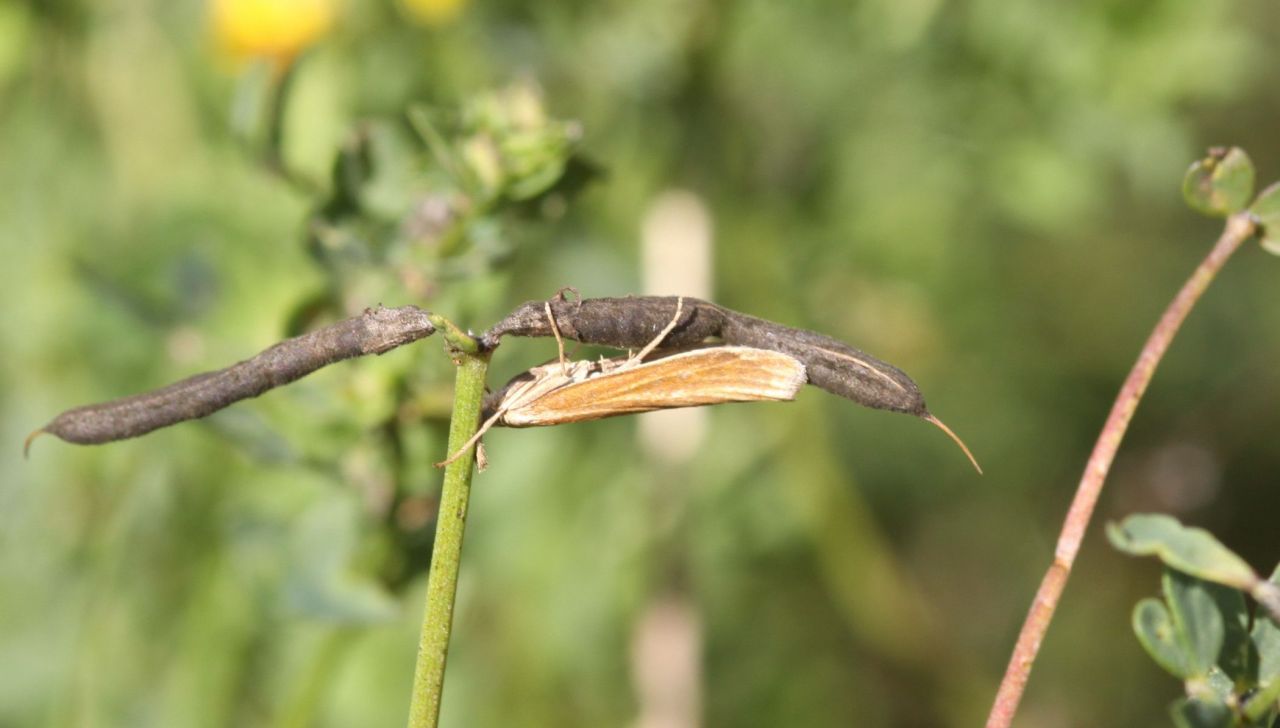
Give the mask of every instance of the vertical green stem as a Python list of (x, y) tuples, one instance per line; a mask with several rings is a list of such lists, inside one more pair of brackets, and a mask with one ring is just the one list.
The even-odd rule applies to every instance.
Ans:
[[(446, 467), (433, 550), (408, 723), (409, 728), (434, 728), (438, 721), (451, 628), (462, 544), (465, 528), (474, 458), (463, 455)], [(480, 418), (489, 353), (480, 351), (475, 341), (444, 321), (437, 322), (452, 350), (458, 364), (448, 449), (452, 454), (476, 432)]]

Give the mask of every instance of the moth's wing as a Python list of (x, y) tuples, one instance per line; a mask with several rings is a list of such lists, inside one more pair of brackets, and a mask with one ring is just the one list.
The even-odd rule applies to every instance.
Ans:
[(655, 410), (732, 402), (792, 400), (806, 380), (804, 364), (784, 353), (745, 347), (722, 346), (683, 352), (558, 388), (505, 414), (502, 422), (508, 426), (521, 427), (566, 423)]

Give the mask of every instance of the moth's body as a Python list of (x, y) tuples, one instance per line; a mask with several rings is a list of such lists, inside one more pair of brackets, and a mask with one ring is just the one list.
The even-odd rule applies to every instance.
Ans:
[(561, 351), (558, 361), (538, 366), (520, 374), (487, 400), (483, 423), (473, 437), (440, 465), (445, 465), (468, 451), (489, 428), (499, 424), (515, 427), (554, 425), (657, 410), (733, 402), (792, 400), (807, 380), (805, 365), (793, 356), (776, 351), (736, 346), (714, 346), (674, 352), (660, 352), (657, 358), (646, 361), (679, 322), (684, 299), (677, 298), (673, 319), (638, 354), (610, 359), (569, 361), (564, 358), (562, 340), (548, 303), (545, 311)]
[(516, 377), (492, 397), (486, 413), (499, 424), (511, 427), (528, 427), (583, 421), (656, 410), (734, 402), (792, 400), (806, 380), (804, 365), (788, 354), (752, 348), (719, 346), (665, 354), (648, 362), (629, 357), (584, 361), (554, 362), (536, 367)]

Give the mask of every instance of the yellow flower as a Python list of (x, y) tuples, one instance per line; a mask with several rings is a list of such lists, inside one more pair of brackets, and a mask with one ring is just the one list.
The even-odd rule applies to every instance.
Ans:
[(436, 26), (448, 24), (458, 17), (466, 5), (468, 0), (401, 0), (402, 7), (411, 18), (424, 25), (431, 26)]
[(333, 24), (336, 12), (336, 0), (211, 0), (211, 16), (214, 33), (219, 45), (234, 58), (264, 57), (286, 62), (327, 32)]

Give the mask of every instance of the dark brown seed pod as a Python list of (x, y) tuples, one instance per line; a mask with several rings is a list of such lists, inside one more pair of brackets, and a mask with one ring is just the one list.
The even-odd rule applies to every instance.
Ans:
[(326, 365), (358, 356), (382, 353), (432, 334), (435, 329), (428, 319), (429, 313), (413, 306), (367, 309), (363, 314), (281, 342), (249, 359), (223, 369), (198, 374), (160, 389), (103, 403), (67, 410), (28, 437), (24, 446), (24, 455), (34, 438), (43, 433), (50, 433), (65, 441), (80, 444), (97, 444), (135, 437), (172, 424), (205, 416), (241, 400), (257, 396), (271, 389), (296, 380)]
[[(958, 444), (980, 473), (981, 469), (964, 443), (928, 410), (919, 387), (904, 371), (831, 337), (747, 315), (704, 300), (685, 297), (680, 318), (663, 341), (663, 348), (691, 346), (714, 340), (726, 345), (771, 350), (790, 355), (804, 364), (809, 384), (868, 407), (915, 415), (939, 427)], [(581, 342), (623, 349), (641, 348), (669, 323), (678, 297), (643, 297), (568, 299), (560, 294), (549, 303), (561, 336)], [(481, 337), (486, 346), (495, 347), (502, 336), (553, 336), (543, 300), (524, 303)]]
[[(671, 319), (680, 299), (676, 297), (631, 297), (570, 300), (559, 294), (553, 300), (524, 303), (481, 337), (483, 348), (495, 349), (504, 335), (554, 337), (553, 319), (566, 339), (623, 349), (641, 349), (662, 331), (662, 349), (682, 348), (712, 343), (769, 350), (789, 355), (804, 365), (808, 383), (865, 406), (915, 415), (939, 427), (961, 447), (977, 469), (977, 463), (962, 441), (928, 410), (918, 386), (901, 370), (831, 337), (754, 317), (699, 299), (684, 298), (678, 317)], [(106, 403), (70, 409), (27, 438), (24, 452), (36, 436), (46, 432), (72, 443), (94, 444), (134, 437), (178, 422), (203, 417), (229, 405), (293, 381), (331, 363), (366, 354), (380, 354), (435, 332), (427, 311), (407, 306), (366, 310), (364, 314), (282, 342), (245, 361), (223, 369), (197, 375), (160, 389)]]
[[(663, 348), (683, 347), (716, 340), (724, 344), (779, 351), (799, 359), (806, 367), (810, 384), (868, 407), (924, 416), (928, 412), (918, 386), (901, 370), (840, 341), (812, 331), (794, 328), (744, 314), (701, 300), (684, 297), (684, 311), (676, 325), (663, 342)], [(556, 298), (550, 305), (561, 334), (567, 339), (621, 349), (642, 347), (669, 323), (677, 297), (630, 297), (571, 300)], [(537, 301), (523, 304), (483, 335), (487, 346), (494, 346), (503, 335), (530, 336), (552, 336), (544, 307), (547, 302)]]

